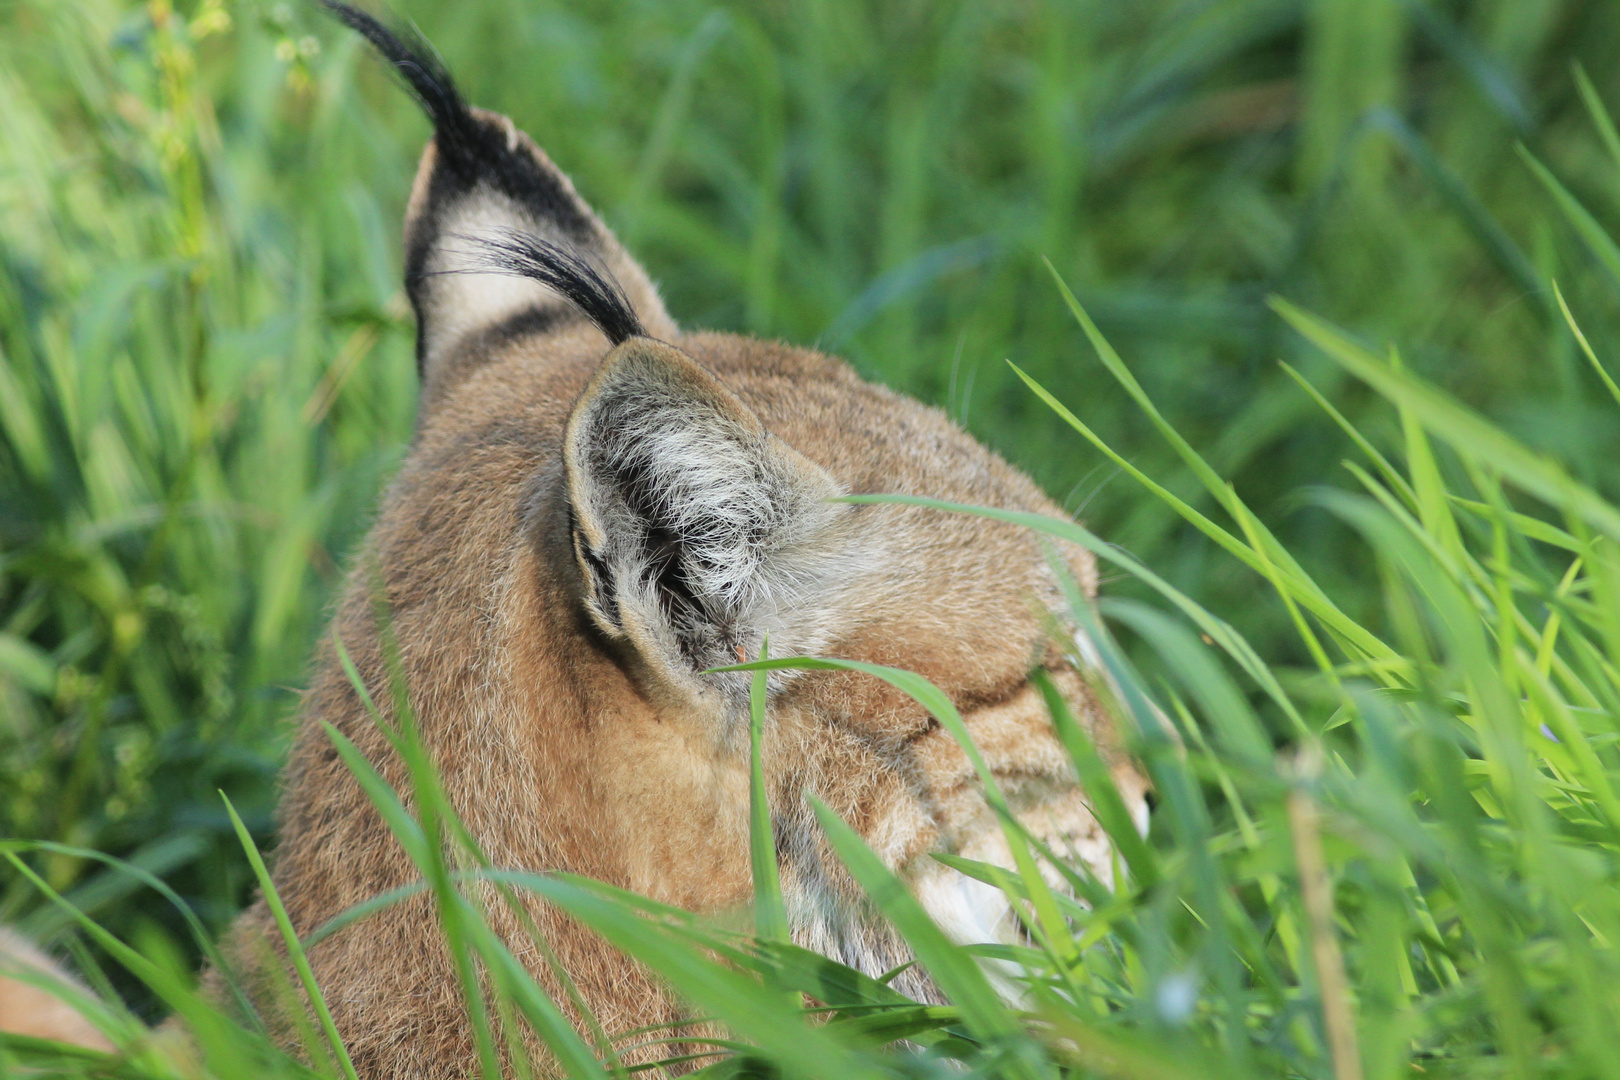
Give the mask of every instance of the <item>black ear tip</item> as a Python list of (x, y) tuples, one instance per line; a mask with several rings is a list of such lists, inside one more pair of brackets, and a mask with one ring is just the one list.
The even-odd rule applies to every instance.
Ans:
[(385, 8), (381, 18), (343, 0), (320, 0), (324, 7), (338, 20), (365, 39), (390, 65), (425, 109), (439, 134), (456, 150), (473, 134), (474, 121), (449, 72), (432, 47), (410, 23), (389, 16)]
[(528, 277), (560, 293), (596, 326), (615, 347), (632, 337), (646, 337), (646, 331), (619, 283), (609, 272), (594, 265), (577, 251), (519, 230), (504, 229), (491, 236), (465, 238), (482, 249), (488, 270)]
[(344, 25), (371, 40), (375, 44), (378, 38), (389, 38), (397, 40), (396, 35), (377, 17), (354, 5), (336, 0), (319, 0), (324, 8)]

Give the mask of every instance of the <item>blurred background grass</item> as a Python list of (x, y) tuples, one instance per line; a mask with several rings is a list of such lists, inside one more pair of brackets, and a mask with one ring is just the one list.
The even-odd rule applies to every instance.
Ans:
[[(1274, 362), (1288, 358), (1368, 431), (1392, 432), (1393, 416), (1266, 311), (1264, 297), (1278, 293), (1403, 354), (1406, 362), (1613, 496), (1618, 431), (1544, 283), (1556, 277), (1600, 356), (1620, 353), (1619, 266), (1587, 246), (1518, 148), (1528, 148), (1612, 231), (1620, 216), (1612, 163), (1580, 97), (1579, 63), (1598, 99), (1620, 107), (1620, 6), (1598, 0), (926, 0), (805, 0), (795, 3), (468, 1), (403, 3), (478, 103), (508, 113), (540, 141), (649, 268), (684, 325), (745, 331), (841, 352), (866, 375), (942, 406), (1092, 525), (1242, 629), (1272, 661), (1304, 660), (1282, 610), (1174, 515), (1078, 445), (1002, 364), (1015, 360), (1139, 466), (1194, 502), (1207, 496), (1095, 362), (1040, 261), (1051, 258), (1162, 408), (1351, 614), (1376, 622), (1376, 576), (1343, 526), (1292, 501), (1307, 484), (1340, 484), (1346, 444)], [(251, 877), (214, 792), (224, 788), (265, 843), (287, 719), (331, 589), (411, 431), (415, 379), (399, 278), (398, 219), (427, 124), (384, 72), (310, 4), (9, 0), (0, 4), (0, 836), (59, 840), (128, 856), (172, 882), (217, 927), (243, 899)], [(163, 903), (65, 856), (40, 867), (116, 934), (175, 918)], [(0, 917), (48, 938), (59, 927), (24, 881), (0, 878)]]

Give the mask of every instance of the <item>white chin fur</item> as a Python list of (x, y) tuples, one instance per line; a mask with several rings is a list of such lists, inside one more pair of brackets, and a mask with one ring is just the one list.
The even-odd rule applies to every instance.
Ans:
[[(1019, 920), (1004, 892), (929, 858), (915, 879), (914, 892), (927, 913), (953, 942), (960, 945), (998, 944), (1023, 945)], [(1105, 888), (1113, 888), (1113, 847), (1099, 828), (1053, 843), (1056, 856), (1085, 865)], [(1011, 962), (987, 959), (979, 962), (1001, 996), (1011, 1004), (1022, 1005), (1029, 998), (1022, 966)], [(976, 836), (962, 851), (963, 856), (1006, 869), (1009, 876), (1016, 877), (1011, 852), (1001, 831), (992, 827)], [(1067, 884), (1053, 868), (1041, 865), (1042, 876), (1054, 891), (1067, 891)], [(1132, 816), (1145, 833), (1147, 807), (1142, 799), (1132, 800)]]
[(934, 922), (957, 944), (1011, 943), (1016, 937), (1016, 919), (1005, 895), (1000, 890), (941, 865), (930, 869), (916, 887), (918, 898)]
[[(1005, 895), (1000, 890), (938, 863), (925, 870), (916, 887), (916, 895), (927, 913), (953, 942), (960, 945), (995, 944), (1014, 944), (1018, 942), (1018, 921)], [(1022, 978), (1024, 967), (1007, 961), (983, 959), (979, 963), (1000, 996), (1010, 1004), (1021, 1005), (1029, 994)]]

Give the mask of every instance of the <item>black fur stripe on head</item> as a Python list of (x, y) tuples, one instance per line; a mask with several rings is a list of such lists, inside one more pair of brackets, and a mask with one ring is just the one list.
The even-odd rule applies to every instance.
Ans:
[(615, 347), (630, 337), (646, 336), (645, 330), (619, 284), (611, 275), (599, 270), (577, 252), (519, 230), (503, 230), (496, 236), (463, 238), (479, 247), (487, 257), (486, 265), (492, 270), (530, 278), (560, 293), (595, 324)]

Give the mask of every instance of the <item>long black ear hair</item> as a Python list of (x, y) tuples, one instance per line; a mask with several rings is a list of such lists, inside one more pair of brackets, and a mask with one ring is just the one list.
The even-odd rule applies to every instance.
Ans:
[(492, 236), (469, 238), (488, 257), (485, 265), (489, 269), (530, 278), (562, 294), (616, 346), (631, 337), (647, 337), (643, 326), (618, 282), (609, 274), (595, 267), (579, 253), (520, 230), (504, 230)]
[(572, 192), (562, 190), (555, 176), (540, 167), (533, 157), (514, 146), (507, 131), (476, 116), (460, 93), (442, 59), (414, 27), (394, 19), (391, 27), (379, 18), (339, 0), (321, 0), (326, 8), (339, 20), (365, 38), (392, 67), (432, 120), (443, 166), (469, 186), (482, 180), (523, 201), (550, 193), (552, 197), (539, 216), (556, 223), (569, 234), (589, 232), (592, 223), (580, 212)]

